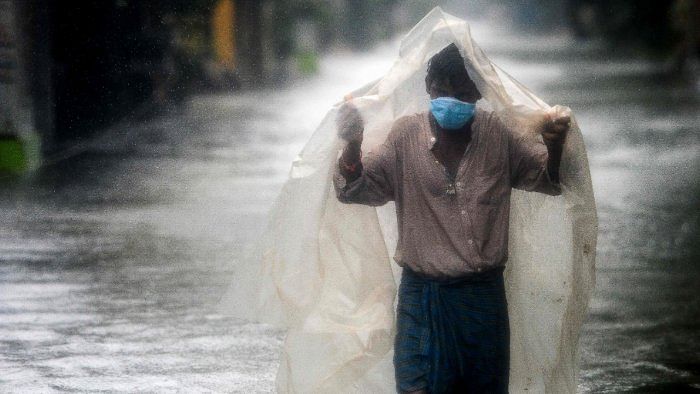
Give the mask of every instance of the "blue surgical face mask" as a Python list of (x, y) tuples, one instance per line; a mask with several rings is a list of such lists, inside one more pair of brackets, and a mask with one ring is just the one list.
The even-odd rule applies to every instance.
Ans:
[(476, 109), (476, 104), (464, 102), (452, 97), (441, 97), (431, 100), (431, 111), (440, 127), (446, 130), (459, 130), (473, 117)]

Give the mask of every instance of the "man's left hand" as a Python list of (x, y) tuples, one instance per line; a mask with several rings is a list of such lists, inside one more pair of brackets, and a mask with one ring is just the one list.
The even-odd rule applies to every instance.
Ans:
[(549, 146), (563, 145), (567, 133), (570, 128), (570, 116), (562, 116), (554, 119), (549, 118), (545, 123), (543, 129), (542, 134), (544, 142)]

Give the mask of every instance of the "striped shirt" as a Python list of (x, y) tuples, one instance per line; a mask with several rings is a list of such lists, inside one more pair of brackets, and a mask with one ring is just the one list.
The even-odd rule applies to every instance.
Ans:
[(435, 154), (436, 135), (428, 112), (406, 116), (396, 120), (385, 142), (362, 159), (361, 176), (347, 183), (339, 165), (335, 171), (333, 184), (340, 202), (379, 206), (391, 201), (395, 201), (399, 237), (394, 259), (399, 265), (432, 278), (452, 278), (503, 266), (507, 261), (510, 200), (511, 188), (557, 195), (561, 193), (560, 185), (550, 179), (547, 169), (548, 152), (543, 142), (529, 135), (514, 133), (501, 122), (496, 114), (478, 108), (471, 126), (471, 137), (454, 177), (443, 165)]

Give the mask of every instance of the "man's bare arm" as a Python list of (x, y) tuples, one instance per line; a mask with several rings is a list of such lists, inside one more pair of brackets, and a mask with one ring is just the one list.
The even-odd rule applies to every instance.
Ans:
[(348, 142), (338, 160), (334, 184), (338, 200), (344, 203), (351, 203), (375, 206), (382, 205), (394, 198), (396, 166), (396, 150), (392, 137), (393, 128), (385, 142), (376, 148), (363, 159), (361, 149), (364, 125), (358, 110), (351, 103), (346, 103), (339, 111), (337, 118), (338, 136)]
[(560, 180), (559, 173), (564, 142), (568, 131), (570, 127), (570, 117), (566, 116), (547, 121), (543, 128), (542, 134), (544, 142), (547, 147), (548, 154), (547, 169), (552, 181), (559, 183)]
[(360, 177), (362, 173), (361, 151), (361, 147), (363, 136), (364, 124), (360, 114), (356, 107), (349, 102), (340, 107), (336, 122), (338, 131), (340, 138), (344, 139), (347, 143), (339, 160), (339, 169), (341, 174), (345, 179), (348, 184)]

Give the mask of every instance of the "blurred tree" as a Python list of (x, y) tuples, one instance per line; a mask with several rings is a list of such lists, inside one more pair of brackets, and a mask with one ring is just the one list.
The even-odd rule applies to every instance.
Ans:
[(676, 71), (698, 71), (691, 69), (697, 66), (698, 60), (700, 56), (700, 2), (693, 0), (676, 0), (671, 10), (671, 26), (674, 32), (678, 37), (676, 46), (671, 53), (671, 66)]
[(599, 36), (615, 45), (631, 44), (643, 47), (656, 53), (667, 53), (673, 47), (677, 37), (672, 28), (671, 11), (674, 1), (642, 0), (567, 0), (567, 5), (570, 24), (578, 36), (585, 38)]
[[(395, 5), (400, 2), (397, 0), (367, 0), (363, 1), (345, 0), (345, 16), (343, 23), (338, 25), (345, 25), (344, 34), (341, 39), (357, 49), (364, 49), (371, 45), (379, 39), (385, 39), (394, 33), (392, 15), (393, 10)], [(413, 8), (420, 4), (413, 4)]]
[(567, 12), (569, 24), (576, 35), (581, 38), (601, 38), (606, 41), (619, 52), (641, 51), (656, 58), (668, 60), (668, 70), (676, 72), (685, 71), (698, 72), (692, 69), (700, 53), (700, 41), (698, 25), (700, 24), (700, 3), (696, 0), (669, 0), (665, 1), (649, 0), (566, 0)]

